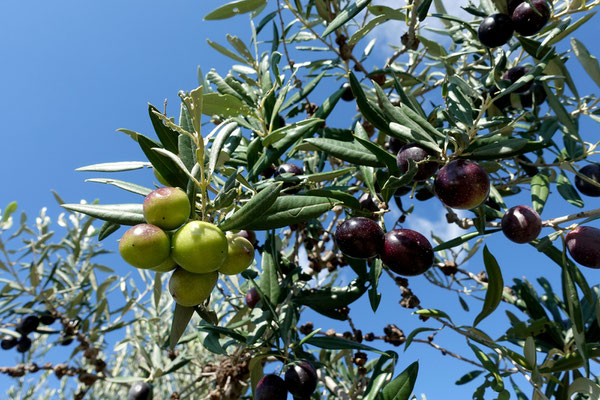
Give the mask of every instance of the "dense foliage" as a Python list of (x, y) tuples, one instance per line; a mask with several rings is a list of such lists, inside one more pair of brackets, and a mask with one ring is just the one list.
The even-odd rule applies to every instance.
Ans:
[[(3, 348), (24, 353), (23, 363), (0, 368), (0, 372), (17, 378), (9, 398), (150, 398), (193, 399), (286, 398), (288, 391), (298, 398), (365, 399), (409, 399), (418, 374), (417, 362), (397, 372), (398, 352), (378, 350), (378, 340), (395, 346), (428, 345), (450, 353), (432, 340), (444, 330), (463, 336), (473, 354), (451, 356), (477, 366), (456, 383), (479, 382), (472, 398), (535, 399), (600, 398), (600, 385), (591, 365), (600, 354), (599, 286), (590, 285), (579, 268), (600, 268), (600, 230), (592, 226), (600, 211), (586, 207), (580, 195), (600, 196), (600, 172), (591, 159), (598, 144), (584, 141), (579, 133), (579, 121), (586, 117), (600, 123), (600, 64), (572, 34), (591, 18), (600, 1), (484, 0), (466, 7), (467, 21), (447, 13), (443, 0), (414, 0), (391, 7), (366, 0), (241, 0), (227, 3), (205, 16), (205, 20), (222, 20), (250, 14), (252, 35), (245, 39), (227, 35), (227, 46), (209, 39), (210, 46), (236, 63), (229, 72), (199, 72), (199, 88), (179, 93), (182, 108), (177, 120), (151, 105), (148, 110), (157, 139), (122, 128), (147, 159), (82, 166), (81, 171), (110, 172), (152, 169), (159, 183), (178, 195), (177, 205), (157, 206), (154, 189), (113, 178), (92, 179), (141, 196), (136, 204), (66, 204), (55, 195), (67, 212), (57, 219), (63, 233), (58, 241), (44, 210), (30, 227), (25, 216), (15, 225), (13, 202), (2, 213), (0, 251), (0, 316)], [(486, 237), (503, 234), (516, 245), (544, 255), (562, 270), (561, 288), (553, 288), (545, 277), (534, 277), (544, 293), (522, 279), (506, 287), (498, 261), (485, 244)], [(384, 273), (394, 279), (402, 294), (401, 306), (414, 310), (413, 318), (429, 322), (406, 335), (394, 324), (387, 325), (381, 335), (353, 323), (349, 306), (364, 295), (375, 312), (382, 301), (378, 285)], [(478, 297), (482, 304), (469, 321), (456, 321), (438, 305), (425, 309), (408, 285), (411, 279), (427, 279), (435, 290), (452, 290), (463, 296)], [(445, 243), (433, 233), (401, 229), (420, 202), (435, 196), (445, 205), (447, 222), (468, 231)], [(382, 66), (368, 69), (375, 43), (371, 31), (401, 26), (402, 43)], [(110, 260), (98, 242), (121, 233), (120, 255), (138, 269), (123, 277), (97, 259)], [(476, 326), (491, 317), (501, 302), (507, 304), (510, 324), (497, 340)], [(348, 333), (298, 323), (308, 309), (330, 319), (348, 322)], [(541, 217), (550, 193), (583, 210), (575, 215)], [(192, 256), (181, 248), (197, 240), (192, 229), (209, 229), (212, 241)], [(597, 87), (577, 88), (568, 67), (578, 61)], [(344, 101), (356, 104), (356, 114), (340, 127), (329, 122)], [(182, 301), (195, 279), (205, 283), (209, 274), (219, 283), (204, 284), (201, 295)], [(474, 274), (464, 265), (481, 256), (486, 273)], [(515, 205), (510, 196), (531, 191), (529, 204)], [(169, 250), (184, 278), (170, 278)], [(524, 376), (532, 386), (517, 388), (512, 376)], [(354, 277), (346, 286), (339, 277), (343, 267)], [(137, 250), (151, 232), (154, 239), (143, 251)], [(145, 223), (144, 234), (125, 230)], [(439, 28), (423, 28), (424, 22), (437, 21)], [(399, 209), (397, 221), (389, 218), (391, 208)], [(60, 379), (60, 386), (49, 383), (51, 374)], [(326, 94), (320, 105), (308, 100)]]

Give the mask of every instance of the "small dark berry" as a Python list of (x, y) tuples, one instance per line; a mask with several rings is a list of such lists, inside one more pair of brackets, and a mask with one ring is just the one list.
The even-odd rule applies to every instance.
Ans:
[[(286, 163), (281, 165), (275, 170), (274, 177), (277, 177), (283, 174), (291, 174), (294, 176), (301, 175), (304, 173), (303, 169), (294, 164)], [(296, 186), (299, 182), (285, 182), (283, 185), (283, 189), (287, 189)], [(289, 194), (294, 194), (299, 192), (300, 188), (295, 188), (287, 191)]]
[(31, 348), (32, 342), (30, 338), (26, 336), (22, 336), (19, 340), (16, 346), (17, 351), (20, 353), (24, 353), (28, 351)]
[(543, 86), (539, 83), (535, 82), (532, 86), (530, 90), (520, 95), (520, 100), (522, 107), (527, 108), (531, 108), (534, 104), (540, 106), (546, 99), (547, 95), (545, 91)]
[(70, 345), (73, 341), (73, 337), (71, 336), (67, 336), (61, 333), (61, 334), (59, 337), (59, 341), (60, 345), (65, 346), (66, 346)]
[(354, 98), (355, 98), (351, 88), (350, 84), (346, 82), (342, 85), (342, 89), (344, 89), (344, 91), (341, 96), (342, 100), (349, 102), (354, 100)]
[(284, 117), (283, 117), (280, 115), (278, 115), (277, 119), (279, 127), (280, 128), (285, 126), (286, 125), (286, 121), (285, 121)]
[(567, 248), (572, 258), (581, 265), (591, 268), (600, 269), (600, 229), (587, 226), (580, 226), (567, 233), (566, 240)]
[(20, 334), (26, 335), (36, 330), (39, 325), (40, 321), (39, 317), (36, 315), (27, 315), (22, 318), (17, 325), (16, 329)]
[(399, 229), (390, 231), (385, 234), (384, 250), (380, 255), (382, 262), (396, 273), (405, 276), (413, 276), (422, 274), (432, 266), (434, 259), (434, 254), (430, 242), (421, 234), (415, 231), (407, 229)]
[(364, 259), (376, 256), (383, 249), (384, 234), (380, 226), (373, 220), (363, 217), (355, 217), (347, 220), (338, 226), (335, 235), (335, 240), (341, 252), (345, 255), (355, 258)]
[(0, 345), (0, 347), (4, 350), (8, 350), (16, 346), (19, 340), (17, 337), (10, 335), (4, 335), (1, 340)]
[(245, 298), (246, 304), (247, 304), (249, 308), (253, 309), (259, 301), (260, 300), (260, 296), (256, 288), (252, 288), (246, 293)]
[(308, 399), (317, 387), (318, 379), (317, 373), (313, 365), (307, 361), (303, 361), (296, 364), (290, 365), (285, 374), (285, 384), (287, 389), (294, 398), (304, 399)]
[[(522, 77), (526, 75), (529, 71), (529, 67), (523, 66), (518, 66), (511, 68), (505, 72), (501, 79), (508, 80), (512, 84)], [(523, 93), (528, 91), (532, 87), (533, 81), (530, 81), (513, 92), (518, 93)]]
[(377, 73), (370, 76), (368, 77), (371, 79), (379, 85), (381, 86), (385, 84), (386, 80), (386, 75), (383, 73)]
[(537, 238), (542, 228), (542, 221), (539, 214), (529, 206), (519, 205), (508, 210), (503, 217), (501, 222), (502, 230), (506, 237), (510, 240), (517, 243), (528, 243)]
[[(409, 160), (413, 160), (415, 162), (419, 162), (425, 160), (429, 157), (429, 152), (417, 144), (415, 143), (410, 143), (402, 147), (397, 154), (397, 165), (401, 173), (404, 174), (409, 170)], [(438, 163), (429, 161), (418, 164), (417, 171), (414, 177), (414, 181), (422, 181), (431, 177), (438, 169)]]
[(373, 199), (373, 197), (370, 193), (364, 192), (361, 196), (358, 201), (363, 209), (374, 212), (379, 211), (379, 207), (378, 207)]
[(524, 2), (526, 0), (509, 0), (507, 5), (508, 13), (509, 16), (513, 16), (512, 15), (517, 6)]
[(454, 160), (443, 167), (437, 174), (434, 185), (436, 194), (445, 205), (452, 208), (461, 209), (471, 209), (476, 207), (483, 203), (487, 198), (490, 190), (490, 180), (488, 175), (483, 168), (474, 162), (466, 160)]
[(425, 201), (430, 199), (434, 197), (435, 195), (429, 188), (425, 187), (422, 188), (418, 190), (417, 190), (414, 197), (418, 200), (421, 201)]
[(152, 400), (153, 398), (152, 387), (149, 383), (145, 382), (138, 382), (133, 384), (130, 389), (128, 393), (127, 400)]
[(480, 25), (478, 31), (478, 36), (481, 43), (487, 47), (493, 48), (501, 46), (507, 43), (513, 35), (514, 28), (513, 27), (513, 23), (508, 15), (499, 13), (491, 15), (485, 18)]
[(394, 137), (390, 137), (388, 141), (388, 150), (393, 153), (396, 154), (398, 153), (404, 144), (403, 142), (398, 139)]
[[(575, 178), (575, 185), (579, 191), (583, 194), (587, 196), (594, 197), (600, 197), (600, 186), (589, 183), (577, 175)], [(589, 164), (580, 169), (579, 172), (593, 181), (600, 184), (600, 165), (596, 164)]]
[(55, 318), (50, 312), (46, 311), (44, 311), (40, 316), (40, 323), (44, 325), (49, 325), (53, 324), (56, 320), (56, 316)]
[(267, 374), (259, 381), (256, 387), (255, 394), (255, 400), (286, 400), (287, 396), (287, 391), (286, 386), (284, 380), (280, 377), (274, 374)]
[(544, 0), (530, 0), (534, 7), (531, 6), (528, 1), (524, 1), (515, 8), (511, 16), (513, 24), (514, 30), (518, 33), (524, 36), (530, 36), (540, 32), (549, 20), (551, 13), (550, 5)]
[(242, 237), (246, 239), (254, 246), (256, 246), (257, 241), (255, 232), (250, 230), (242, 230), (238, 232), (237, 235)]
[(495, 85), (488, 90), (488, 94), (489, 94), (493, 101), (493, 103), (498, 109), (503, 110), (511, 106), (510, 95), (505, 95), (499, 98), (497, 98), (498, 94), (500, 93), (500, 89), (498, 89)]

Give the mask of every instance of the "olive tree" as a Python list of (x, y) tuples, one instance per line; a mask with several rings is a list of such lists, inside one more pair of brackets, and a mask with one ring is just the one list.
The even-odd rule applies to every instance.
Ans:
[[(13, 398), (128, 398), (285, 399), (289, 392), (295, 398), (367, 399), (410, 399), (419, 374), (417, 360), (402, 370), (396, 367), (401, 354), (392, 347), (429, 346), (475, 367), (456, 383), (478, 382), (472, 398), (599, 399), (600, 387), (593, 368), (600, 353), (599, 288), (589, 284), (581, 268), (600, 268), (600, 229), (593, 227), (600, 210), (586, 207), (582, 198), (600, 196), (600, 168), (593, 160), (598, 143), (584, 141), (579, 128), (582, 119), (600, 122), (600, 63), (572, 33), (591, 19), (600, 1), (486, 0), (468, 4), (458, 16), (448, 12), (444, 0), (415, 0), (384, 5), (365, 0), (240, 0), (222, 5), (204, 17), (205, 21), (242, 19), (238, 14), (250, 15), (250, 37), (209, 38), (208, 45), (234, 62), (230, 71), (198, 71), (199, 87), (179, 92), (180, 113), (173, 117), (151, 105), (148, 110), (155, 131), (151, 136), (120, 128), (141, 151), (142, 160), (93, 164), (79, 170), (107, 173), (136, 170), (154, 173), (159, 190), (112, 178), (93, 179), (140, 196), (137, 204), (67, 203), (58, 221), (65, 234), (57, 243), (44, 211), (31, 227), (24, 218), (11, 229), (14, 203), (5, 208), (0, 227), (9, 238), (0, 242), (2, 286), (0, 293), (2, 347), (23, 352), (23, 363), (0, 368), (0, 372), (18, 379), (8, 394)], [(545, 257), (561, 271), (560, 289), (543, 276), (530, 276), (509, 286), (502, 277), (502, 255), (492, 253), (485, 241), (498, 235)], [(398, 287), (407, 316), (423, 323), (407, 335), (394, 323), (379, 331), (353, 323), (351, 305), (365, 297), (374, 313), (382, 301), (379, 282), (391, 278)], [(466, 231), (446, 242), (433, 233), (402, 228), (424, 201), (434, 197), (445, 207), (447, 222)], [(415, 279), (426, 279), (435, 291), (456, 291), (467, 312), (466, 296), (480, 301), (468, 320), (459, 320), (438, 304), (423, 304), (408, 284)], [(391, 25), (403, 39), (383, 64), (373, 67), (374, 31)], [(120, 254), (133, 266), (126, 276), (115, 275), (99, 242), (121, 233)], [(497, 317), (501, 303), (510, 323), (497, 340), (481, 328), (481, 321)], [(462, 337), (470, 353), (456, 354), (433, 340), (447, 331)], [(553, 195), (582, 210), (566, 215), (543, 215), (544, 205)], [(578, 62), (597, 87), (577, 87), (569, 70)], [(303, 313), (319, 314), (322, 326), (300, 322)], [(348, 331), (339, 333), (324, 324), (331, 320), (347, 322)], [(355, 107), (355, 116), (335, 118), (345, 102)], [(472, 273), (466, 263), (482, 263), (484, 272)], [(57, 353), (57, 345), (71, 346), (71, 355)], [(518, 387), (512, 377), (520, 376), (528, 387)], [(60, 387), (49, 383), (51, 374), (60, 379)], [(348, 284), (341, 277), (341, 271), (353, 278)]]

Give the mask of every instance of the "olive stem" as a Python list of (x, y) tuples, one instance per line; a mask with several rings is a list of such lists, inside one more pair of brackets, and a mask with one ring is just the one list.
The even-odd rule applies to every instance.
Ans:
[[(585, 211), (546, 220), (542, 222), (542, 226), (547, 227), (555, 227), (560, 224), (580, 219), (598, 216), (600, 215), (600, 208)], [(448, 209), (447, 219), (449, 223), (454, 223), (463, 229), (467, 229), (474, 226), (473, 220), (469, 218), (459, 218), (452, 210)], [(500, 222), (487, 222), (485, 227), (493, 227), (497, 228), (502, 226)]]
[(414, 45), (415, 39), (415, 32), (417, 23), (417, 19), (418, 15), (417, 12), (417, 8), (421, 2), (421, 0), (415, 0), (411, 7), (411, 17), (408, 28), (406, 45), (405, 43), (402, 48), (398, 50), (387, 60), (385, 64), (384, 69), (389, 68), (396, 59), (401, 55), (407, 51)]

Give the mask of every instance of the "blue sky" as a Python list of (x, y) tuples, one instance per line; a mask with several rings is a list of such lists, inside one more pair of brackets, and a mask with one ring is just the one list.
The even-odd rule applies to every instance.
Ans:
[[(73, 171), (78, 167), (101, 162), (142, 160), (143, 156), (136, 144), (115, 129), (126, 128), (153, 135), (147, 112), (148, 101), (162, 110), (165, 97), (169, 100), (168, 112), (175, 116), (179, 106), (177, 92), (197, 87), (196, 69), (198, 65), (206, 72), (213, 68), (224, 75), (232, 64), (206, 44), (206, 37), (222, 43), (227, 32), (247, 39), (250, 30), (246, 15), (222, 22), (203, 22), (202, 17), (223, 2), (214, 0), (165, 2), (132, 0), (126, 1), (83, 2), (70, 0), (54, 2), (33, 1), (3, 2), (0, 6), (0, 94), (0, 115), (2, 119), (0, 177), (4, 185), (0, 197), (0, 209), (11, 201), (18, 201), (20, 210), (34, 216), (42, 206), (49, 206), (49, 215), (55, 219), (60, 211), (49, 190), (56, 190), (68, 203), (99, 198), (104, 204), (139, 201), (138, 196), (83, 180), (101, 175)], [(424, 345), (417, 344), (401, 355), (398, 371), (418, 358), (422, 364), (415, 393), (425, 393), (430, 400), (446, 398), (450, 389), (457, 398), (469, 398), (475, 386), (456, 387), (452, 383), (471, 368)], [(505, 283), (525, 274), (534, 278), (543, 275), (555, 282), (559, 280), (559, 270), (528, 245), (514, 246), (503, 237), (497, 235), (486, 242), (502, 266)], [(398, 305), (400, 294), (389, 277), (382, 280), (383, 303), (375, 315), (377, 335), (386, 323), (395, 323), (407, 333), (421, 325), (417, 318)], [(464, 323), (471, 323), (474, 313), (468, 315), (461, 310), (455, 293), (442, 292), (421, 278), (410, 280), (411, 287), (420, 298), (423, 306), (451, 311)], [(406, 225), (427, 234), (429, 230), (441, 231), (445, 224), (431, 219), (431, 215), (444, 217), (438, 200), (433, 199), (421, 205), (421, 209)], [(600, 22), (597, 16), (574, 35), (586, 44), (593, 55), (600, 56), (600, 45), (592, 34)], [(373, 317), (366, 297), (351, 309), (356, 325), (373, 326)], [(581, 92), (599, 91), (573, 58), (568, 65)], [(546, 207), (544, 219), (570, 213), (578, 210), (559, 199), (555, 199)], [(470, 355), (465, 348), (464, 340), (443, 331), (436, 339), (453, 350)], [(117, 177), (151, 187), (154, 180), (147, 170), (121, 174)], [(500, 310), (481, 326), (499, 335), (507, 319)], [(350, 125), (343, 117), (355, 114), (352, 106), (345, 106), (332, 117), (332, 123), (342, 128)], [(581, 119), (581, 134), (587, 141), (596, 141), (597, 124)], [(395, 40), (389, 31), (378, 30), (379, 49), (383, 49), (387, 40)], [(129, 273), (130, 268), (115, 255), (111, 264), (118, 272)], [(474, 274), (483, 269), (480, 254), (467, 265)], [(314, 316), (306, 315), (319, 326), (347, 330), (346, 326), (329, 321), (322, 326)], [(530, 202), (526, 194), (510, 200), (509, 206)], [(587, 208), (597, 208), (598, 200), (585, 198)], [(116, 250), (115, 236), (105, 244), (112, 250)], [(469, 302), (473, 311), (481, 306), (476, 302)], [(384, 57), (375, 57), (372, 61), (381, 64)], [(446, 230), (447, 240), (457, 232)], [(327, 93), (317, 93), (316, 99), (322, 100)], [(597, 279), (590, 278), (590, 284), (597, 284)], [(8, 382), (0, 378), (0, 386)]]

